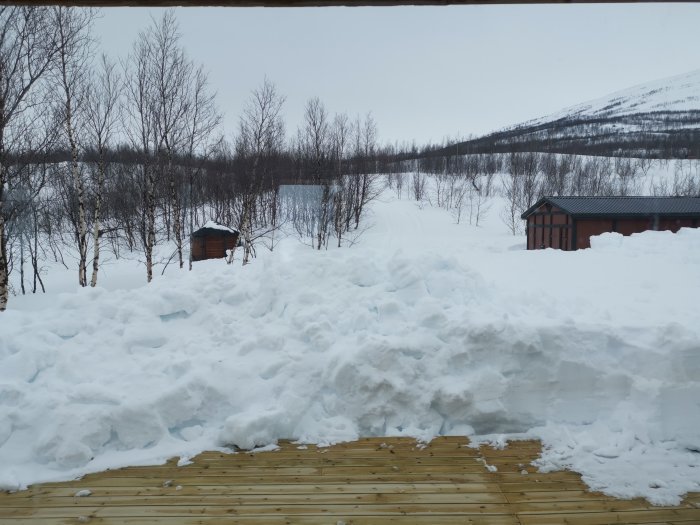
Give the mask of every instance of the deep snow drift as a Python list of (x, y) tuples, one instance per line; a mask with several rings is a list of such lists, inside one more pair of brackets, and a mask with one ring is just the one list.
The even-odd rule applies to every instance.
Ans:
[(684, 492), (700, 490), (700, 326), (696, 300), (700, 294), (700, 230), (683, 229), (680, 233), (652, 232), (627, 237), (609, 233), (594, 240), (592, 249), (577, 252), (525, 251), (523, 238), (495, 232), (499, 229), (454, 225), (449, 213), (385, 195), (372, 205), (371, 225), (354, 247), (317, 252), (289, 237), (245, 268), (215, 260), (195, 263), (194, 271), (171, 271), (148, 286), (111, 290), (100, 288), (15, 301), (0, 319), (0, 486), (8, 488), (129, 464), (152, 463), (230, 444), (246, 448), (271, 444), (281, 437), (322, 444), (372, 435), (407, 435), (426, 440), (438, 434), (483, 435), (502, 440), (506, 433), (542, 438), (546, 446), (539, 464), (544, 469), (569, 468), (582, 472), (589, 486), (620, 497), (644, 496), (657, 503), (677, 503)]

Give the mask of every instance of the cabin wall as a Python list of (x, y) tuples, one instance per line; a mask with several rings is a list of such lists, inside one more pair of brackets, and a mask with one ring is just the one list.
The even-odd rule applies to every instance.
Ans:
[(654, 229), (654, 220), (650, 216), (649, 218), (622, 218), (614, 220), (614, 229), (609, 231), (615, 231), (624, 235), (630, 235), (634, 233), (641, 233), (641, 232)]
[(576, 248), (579, 249), (590, 248), (590, 237), (594, 235), (598, 235), (602, 233), (613, 231), (613, 219), (605, 218), (593, 218), (589, 219), (578, 219), (576, 222)]
[(232, 249), (236, 246), (238, 239), (238, 234), (227, 234), (223, 235), (210, 235), (191, 238), (191, 255), (193, 261), (222, 258), (226, 256), (226, 250)]
[[(651, 230), (666, 230), (675, 232), (684, 227), (700, 227), (700, 217), (675, 217), (661, 216), (657, 218), (652, 217), (606, 218), (581, 218), (574, 220), (566, 214), (554, 214), (535, 213), (527, 218), (528, 236), (527, 249), (556, 248), (567, 250), (590, 248), (590, 237), (608, 232), (616, 232), (626, 236)], [(575, 248), (570, 244), (575, 235)]]
[(573, 222), (570, 216), (560, 209), (554, 206), (544, 204), (528, 217), (527, 222), (527, 250), (549, 248), (571, 250), (571, 243)]
[(651, 230), (676, 232), (685, 227), (700, 228), (700, 214), (688, 217), (658, 214), (643, 216), (610, 216), (610, 215), (575, 217), (546, 200), (526, 216), (527, 250), (551, 248), (566, 250), (572, 250), (590, 248), (590, 237), (608, 232), (616, 232), (626, 236)]
[(659, 230), (667, 230), (671, 231), (675, 233), (681, 228), (686, 227), (696, 227), (700, 226), (699, 219), (690, 217), (660, 217), (659, 224)]

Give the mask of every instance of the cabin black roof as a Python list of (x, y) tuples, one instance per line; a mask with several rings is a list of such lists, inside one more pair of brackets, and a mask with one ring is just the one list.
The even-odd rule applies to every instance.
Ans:
[(219, 237), (234, 236), (239, 234), (235, 229), (231, 231), (218, 228), (202, 227), (191, 234), (191, 236), (196, 238), (201, 237)]
[(566, 212), (573, 217), (631, 217), (638, 216), (642, 217), (656, 215), (691, 216), (700, 216), (700, 197), (649, 197), (643, 196), (621, 197), (594, 197), (580, 196), (572, 197), (567, 196), (563, 197), (544, 197), (522, 214), (520, 218), (525, 219), (543, 204), (548, 202)]

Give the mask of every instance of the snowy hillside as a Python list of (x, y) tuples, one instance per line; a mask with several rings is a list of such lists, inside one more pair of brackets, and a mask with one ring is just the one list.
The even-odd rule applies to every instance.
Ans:
[(570, 107), (551, 115), (522, 124), (521, 126), (540, 124), (562, 119), (606, 117), (619, 117), (624, 115), (654, 112), (683, 112), (700, 110), (700, 69), (691, 72), (650, 82), (613, 93), (607, 96)]
[(619, 91), (600, 98), (566, 108), (553, 114), (518, 124), (479, 138), (452, 146), (438, 152), (452, 154), (456, 151), (463, 153), (507, 152), (516, 149), (531, 151), (592, 155), (673, 158), (700, 157), (700, 69), (691, 72), (647, 83)]
[(115, 466), (161, 462), (170, 456), (191, 456), (202, 450), (267, 446), (282, 438), (325, 444), (364, 436), (401, 435), (427, 440), (441, 433), (502, 441), (507, 437), (540, 437), (547, 447), (537, 465), (545, 469), (572, 468), (593, 488), (620, 497), (644, 496), (657, 503), (677, 503), (684, 492), (700, 490), (700, 325), (696, 308), (700, 287), (700, 231), (650, 232), (625, 238), (611, 233), (594, 240), (592, 249), (576, 252), (524, 251), (524, 238), (506, 234), (495, 203), (481, 228), (455, 223), (450, 213), (386, 192), (372, 206), (366, 229), (353, 247), (316, 252), (291, 236), (244, 268), (219, 261), (196, 262), (192, 273), (172, 268), (148, 286), (138, 286), (122, 274), (113, 288), (84, 289), (46, 296), (14, 298), (0, 325), (0, 486), (13, 489), (41, 480), (62, 479)]

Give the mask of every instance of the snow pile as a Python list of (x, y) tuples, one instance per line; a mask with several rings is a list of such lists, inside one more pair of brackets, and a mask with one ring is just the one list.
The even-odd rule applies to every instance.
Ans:
[(669, 231), (650, 231), (624, 236), (619, 233), (605, 233), (591, 238), (591, 247), (598, 252), (602, 251), (613, 252), (623, 249), (629, 256), (642, 256), (659, 254), (663, 250), (670, 250), (675, 257), (681, 257), (689, 263), (696, 259), (700, 248), (700, 238), (697, 234), (698, 230), (691, 228), (681, 228), (676, 234)]
[(684, 492), (700, 489), (700, 325), (696, 308), (700, 284), (700, 231), (687, 229), (676, 235), (649, 232), (622, 239), (610, 233), (593, 240), (593, 249), (576, 252), (524, 251), (522, 239), (454, 224), (444, 212), (397, 201), (375, 204), (373, 224), (354, 248), (317, 252), (289, 238), (245, 268), (216, 261), (197, 262), (193, 272), (176, 272), (140, 288), (109, 291), (98, 288), (57, 295), (44, 310), (9, 310), (0, 319), (0, 485), (9, 488), (129, 464), (155, 463), (176, 455), (190, 457), (202, 450), (234, 445), (244, 448), (271, 445), (282, 437), (324, 444), (374, 435), (406, 435), (424, 439), (443, 434), (541, 437), (547, 445), (539, 464), (544, 469), (568, 467), (580, 471), (592, 487), (621, 497), (644, 496), (657, 503), (676, 503)]

